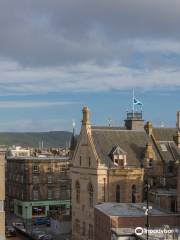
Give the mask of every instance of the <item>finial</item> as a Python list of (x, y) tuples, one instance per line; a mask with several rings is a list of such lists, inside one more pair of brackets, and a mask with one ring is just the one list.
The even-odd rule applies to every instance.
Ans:
[(83, 117), (82, 124), (85, 125), (90, 124), (90, 111), (88, 107), (87, 106), (83, 107), (82, 113), (83, 111)]

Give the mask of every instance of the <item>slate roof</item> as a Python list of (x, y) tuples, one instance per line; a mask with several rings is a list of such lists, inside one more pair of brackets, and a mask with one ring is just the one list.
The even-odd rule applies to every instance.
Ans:
[(92, 135), (93, 141), (95, 145), (96, 150), (102, 162), (103, 163), (108, 167), (114, 166), (113, 165), (113, 163), (111, 159), (110, 154), (115, 146), (118, 146), (124, 150), (127, 154), (127, 166), (132, 167), (130, 166), (137, 167), (141, 167), (144, 158), (145, 148), (146, 150), (146, 145), (148, 142), (148, 137), (145, 131), (127, 130), (123, 128), (113, 127), (102, 127), (102, 126), (98, 128), (97, 126), (93, 127), (92, 125)]
[(173, 141), (174, 139), (175, 134), (176, 136), (176, 128), (153, 128), (153, 134), (155, 137), (157, 141)]
[[(176, 128), (154, 128), (153, 130), (153, 134), (156, 140), (159, 144), (159, 146), (157, 146), (164, 161), (166, 162), (175, 161), (179, 159), (180, 159), (180, 149), (179, 149), (174, 141), (176, 134)], [(163, 151), (163, 148), (160, 146), (163, 145), (164, 145), (167, 151)]]
[[(142, 167), (147, 143), (153, 144), (152, 145), (158, 160), (162, 160), (168, 163), (174, 161), (174, 162), (180, 159), (180, 151), (174, 141), (174, 137), (176, 136), (176, 128), (153, 128), (153, 133), (156, 143), (152, 138), (147, 135), (145, 131), (139, 130), (127, 130), (126, 128), (122, 127), (95, 126), (92, 126), (92, 136), (95, 147), (98, 155), (102, 162), (108, 167), (114, 167), (113, 162), (111, 158), (111, 154), (117, 147), (117, 146), (127, 154), (127, 166), (132, 167)], [(167, 151), (163, 151), (161, 144), (166, 146)]]
[(117, 146), (114, 147), (110, 153), (110, 155), (116, 155), (127, 154), (121, 147), (117, 145)]

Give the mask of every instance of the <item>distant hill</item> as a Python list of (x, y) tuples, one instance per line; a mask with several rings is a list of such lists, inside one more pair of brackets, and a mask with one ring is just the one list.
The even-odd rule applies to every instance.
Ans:
[(68, 144), (71, 139), (72, 133), (65, 131), (54, 131), (50, 132), (5, 132), (1, 132), (0, 135), (0, 145), (17, 145), (25, 147), (38, 147), (41, 142), (43, 141), (43, 146), (48, 148), (49, 147), (65, 147), (67, 143)]

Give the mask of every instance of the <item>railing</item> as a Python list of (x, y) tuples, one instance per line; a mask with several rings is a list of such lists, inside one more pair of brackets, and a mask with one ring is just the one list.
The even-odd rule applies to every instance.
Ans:
[(135, 119), (139, 120), (142, 119), (142, 112), (127, 112), (127, 120), (131, 120), (134, 119), (137, 120)]

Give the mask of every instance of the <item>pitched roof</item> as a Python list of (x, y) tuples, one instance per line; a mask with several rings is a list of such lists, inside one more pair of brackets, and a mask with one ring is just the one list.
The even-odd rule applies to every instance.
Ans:
[(157, 141), (173, 141), (174, 139), (175, 134), (176, 136), (176, 128), (153, 128), (153, 134)]
[(117, 145), (121, 148), (127, 153), (127, 166), (140, 167), (142, 164), (144, 156), (146, 145), (148, 142), (148, 136), (147, 136), (145, 131), (129, 130), (123, 129), (125, 128), (102, 127), (102, 125), (99, 129), (97, 126), (95, 127), (92, 126), (92, 135), (96, 150), (103, 164), (104, 162), (104, 164), (109, 167), (114, 165), (110, 157), (110, 153), (112, 152), (113, 148), (117, 146)]
[(180, 151), (174, 141), (176, 134), (176, 128), (154, 128), (153, 130), (153, 134), (155, 138), (159, 145), (160, 146), (157, 146), (164, 161), (166, 162), (175, 161), (179, 159), (180, 159)]
[(110, 153), (110, 155), (116, 155), (127, 154), (120, 146), (116, 145), (112, 150)]

